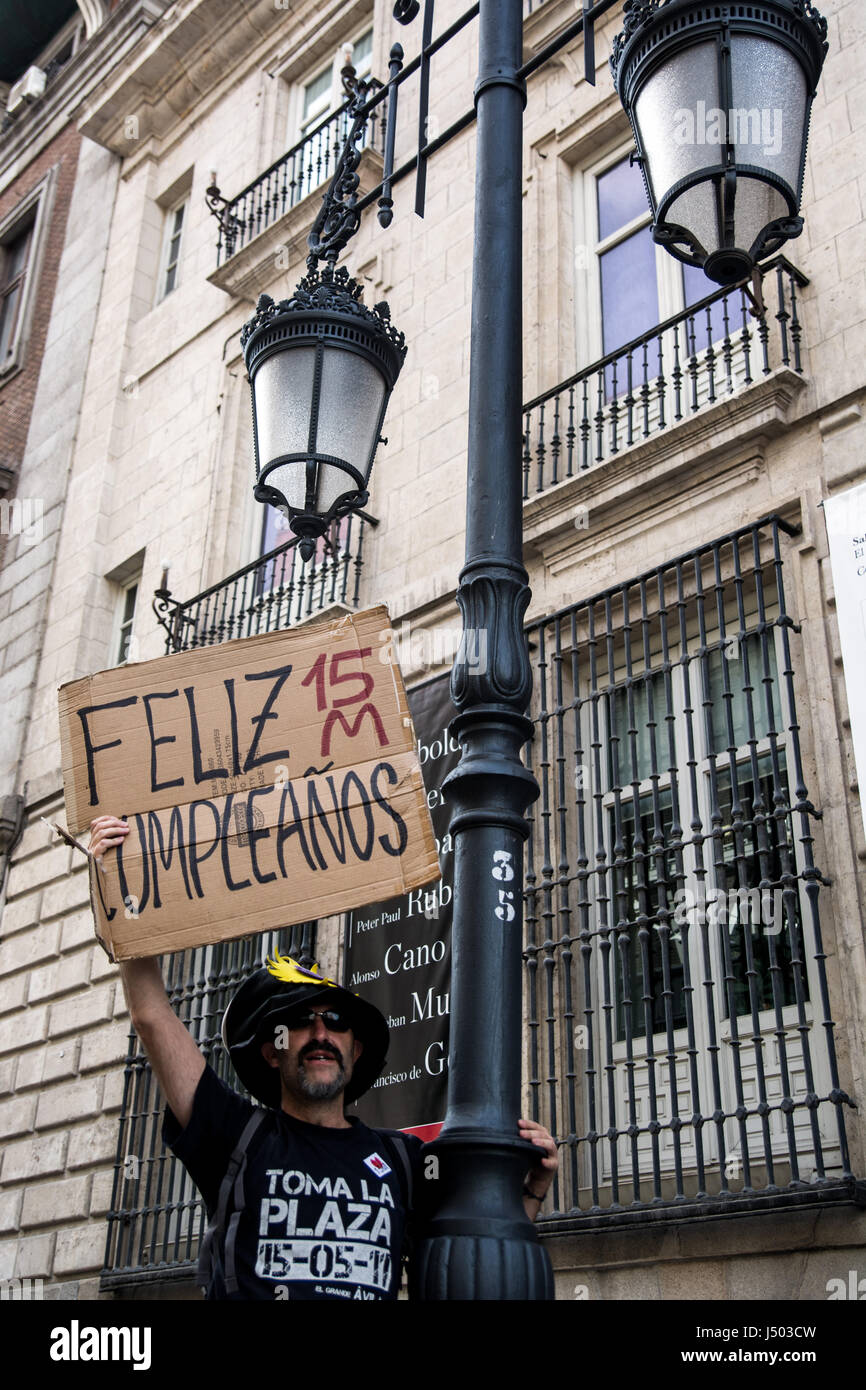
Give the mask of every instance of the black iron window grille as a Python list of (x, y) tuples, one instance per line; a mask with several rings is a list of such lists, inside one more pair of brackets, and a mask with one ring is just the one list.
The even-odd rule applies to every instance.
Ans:
[[(101, 1287), (106, 1289), (178, 1278), (189, 1279), (195, 1268), (199, 1241), (206, 1225), (205, 1207), (189, 1175), (162, 1142), (161, 1133), (165, 1102), (138, 1038), (132, 1032), (125, 1067), (123, 1100)], [(308, 923), (278, 932), (174, 954), (166, 959), (164, 969), (167, 992), (175, 1011), (189, 1029), (210, 1064), (221, 1078), (241, 1090), (219, 1034), (223, 1012), (238, 985), (277, 949), (299, 959), (315, 959), (316, 924)]]
[(795, 697), (797, 628), (786, 610), (780, 540), (791, 528), (772, 517), (532, 625), (536, 734), (526, 753), (542, 789), (530, 818), (526, 884), (527, 1069), (534, 1115), (548, 1123), (561, 1144), (561, 1171), (551, 1199), (555, 1214), (606, 1214), (658, 1204), (801, 1192), (851, 1179), (837, 1062), (819, 904), (826, 882), (813, 859), (814, 809), (805, 784)]
[(762, 267), (765, 313), (755, 318), (744, 286), (717, 291), (644, 334), (613, 351), (524, 406), (523, 466), (525, 499), (607, 461), (719, 401), (726, 400), (783, 366), (802, 373), (802, 327), (797, 293), (810, 282), (781, 255)]

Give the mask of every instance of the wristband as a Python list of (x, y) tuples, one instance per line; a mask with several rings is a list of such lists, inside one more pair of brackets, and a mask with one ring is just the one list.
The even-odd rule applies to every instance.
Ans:
[(524, 1184), (523, 1189), (523, 1195), (528, 1197), (540, 1204), (542, 1204), (544, 1200), (544, 1196), (540, 1197), (533, 1193), (527, 1184)]

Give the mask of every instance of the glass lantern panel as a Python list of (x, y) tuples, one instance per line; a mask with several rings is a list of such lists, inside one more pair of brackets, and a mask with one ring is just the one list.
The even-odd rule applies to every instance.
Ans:
[(666, 222), (687, 228), (699, 242), (708, 255), (719, 248), (720, 240), (717, 210), (717, 182), (711, 178), (686, 190), (675, 199), (666, 215)]
[(308, 446), (316, 351), (315, 347), (300, 346), (286, 348), (271, 355), (256, 369), (253, 382), (259, 463), (260, 471), (272, 460), (282, 455), (305, 452)]
[(351, 475), (341, 469), (325, 463), (320, 463), (319, 470), (316, 511), (325, 516), (334, 504), (345, 495), (356, 491), (356, 485)]
[[(319, 454), (329, 454), (354, 466), (366, 482), (369, 460), (376, 440), (385, 390), (385, 382), (380, 370), (357, 352), (329, 345), (325, 349), (320, 401), (320, 410), (316, 449)], [(354, 488), (350, 475), (329, 467), (320, 485), (320, 498), (330, 506), (341, 494)]]
[(756, 178), (738, 176), (735, 205), (735, 243), (737, 247), (749, 251), (765, 227), (778, 218), (785, 217), (788, 212), (787, 203), (778, 190)]
[(289, 506), (298, 511), (306, 511), (306, 459), (276, 466), (265, 480), (266, 484), (276, 489), (285, 499)]
[(796, 197), (799, 193), (798, 182), (808, 111), (808, 91), (805, 73), (795, 56), (778, 42), (753, 35), (735, 33), (732, 37), (731, 67), (732, 77), (731, 139), (734, 144), (737, 165), (748, 164), (769, 170), (786, 181)]
[(716, 43), (710, 41), (696, 44), (674, 55), (648, 79), (638, 94), (635, 104), (635, 119), (639, 132), (649, 180), (657, 204), (677, 182), (698, 170), (719, 165), (722, 147), (718, 138), (724, 139), (724, 122), (718, 109), (719, 77)]

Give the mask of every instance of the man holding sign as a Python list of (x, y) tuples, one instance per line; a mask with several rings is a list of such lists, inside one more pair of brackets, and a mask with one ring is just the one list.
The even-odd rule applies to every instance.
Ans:
[[(211, 1299), (310, 1300), (339, 1298), (357, 1300), (396, 1299), (407, 1230), (427, 1175), (416, 1136), (369, 1129), (343, 1109), (371, 1086), (385, 1066), (389, 1029), (378, 1009), (318, 973), (279, 956), (240, 985), (223, 1018), (223, 1040), (242, 1083), (262, 1105), (257, 1108), (218, 1079), (168, 1001), (157, 960), (153, 956), (119, 963), (131, 1018), (168, 1103), (163, 1134), (202, 1192), (211, 1219), (200, 1268)], [(544, 1152), (525, 1178), (524, 1203), (528, 1217), (535, 1218), (558, 1165), (555, 1143), (543, 1126), (521, 1119), (519, 1133)], [(103, 815), (92, 821), (90, 850), (97, 860), (123, 843), (131, 827), (121, 819)]]

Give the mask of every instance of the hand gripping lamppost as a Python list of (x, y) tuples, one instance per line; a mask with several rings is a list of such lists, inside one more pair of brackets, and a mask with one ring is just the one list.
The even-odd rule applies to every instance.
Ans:
[[(539, 1152), (516, 1135), (520, 1111), (522, 902), (525, 811), (539, 790), (520, 753), (533, 728), (527, 716), (532, 678), (522, 623), (531, 596), (522, 559), (521, 414), (522, 384), (522, 131), (527, 77), (583, 31), (586, 79), (595, 83), (594, 24), (617, 0), (595, 0), (525, 65), (522, 61), (522, 0), (480, 0), (474, 265), (472, 307), (466, 553), (457, 596), (465, 635), (452, 671), (452, 697), (459, 712), (451, 727), (461, 745), (461, 761), (446, 783), (455, 851), (449, 1111), (434, 1150), (440, 1165), (431, 1215), (414, 1261), (414, 1295), (423, 1299), (552, 1299), (551, 1263), (521, 1205), (521, 1176)], [(759, 260), (798, 234), (809, 116), (826, 50), (827, 25), (809, 0), (626, 0), (610, 63), (615, 85), (632, 125), (658, 243), (720, 284), (742, 283), (752, 276), (755, 310), (762, 312)], [(258, 499), (283, 508), (307, 558), (332, 520), (366, 504), (369, 477), (389, 396), (406, 355), (403, 338), (391, 324), (387, 305), (364, 308), (358, 286), (334, 263), (358, 225), (359, 144), (372, 103), (370, 83), (355, 83), (350, 134), (310, 238), (309, 274), (290, 299), (276, 305), (265, 295), (241, 336), (253, 390)], [(391, 49), (385, 172), (379, 201), (381, 225), (391, 223), (392, 184), (418, 166), (420, 211), (426, 150), (395, 173), (393, 161), (397, 90), (418, 64), (401, 71), (402, 48)], [(482, 630), (487, 641), (487, 670), (474, 667), (470, 653)], [(417, 0), (396, 0), (395, 18), (409, 24), (419, 11)], [(425, 0), (425, 53), (431, 37), (433, 0)], [(440, 147), (467, 125), (472, 113), (436, 143)], [(452, 27), (451, 41), (475, 9)]]

